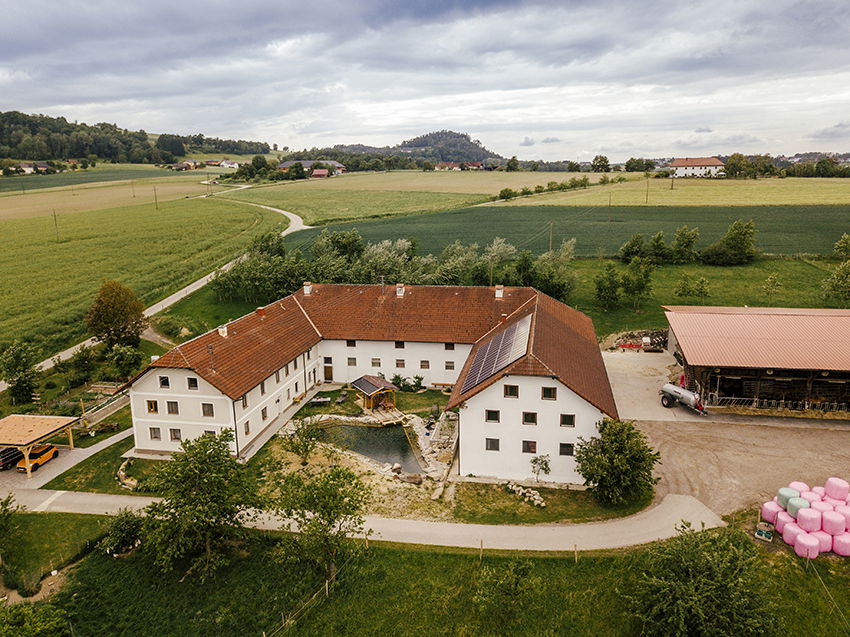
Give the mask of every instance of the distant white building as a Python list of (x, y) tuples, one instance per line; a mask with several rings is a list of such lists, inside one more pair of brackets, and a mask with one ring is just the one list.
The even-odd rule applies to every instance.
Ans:
[(722, 161), (715, 157), (700, 157), (698, 158), (678, 158), (673, 160), (669, 165), (673, 172), (673, 177), (715, 177), (724, 169), (725, 165)]
[(572, 453), (579, 437), (593, 437), (602, 417), (618, 415), (590, 318), (531, 288), (306, 284), (297, 292), (179, 346), (159, 358), (129, 383), (137, 452), (169, 453), (178, 449), (182, 440), (229, 428), (236, 434), (231, 451), (242, 458), (252, 455), (272, 431), (279, 429), (294, 406), (325, 382), (348, 383), (364, 375), (423, 377), (424, 386), (453, 386), (448, 408), (459, 408), (459, 460), (461, 473), (509, 479), (532, 478), (530, 459), (548, 453), (552, 468), (548, 481), (579, 482)]
[(240, 165), (236, 162), (228, 159), (223, 159), (218, 164), (220, 167), (238, 169)]

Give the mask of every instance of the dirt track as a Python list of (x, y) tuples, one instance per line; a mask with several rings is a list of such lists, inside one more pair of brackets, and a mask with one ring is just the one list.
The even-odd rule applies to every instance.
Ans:
[(796, 427), (741, 425), (712, 422), (675, 422), (645, 421), (636, 424), (648, 436), (653, 446), (661, 452), (662, 462), (656, 472), (663, 478), (658, 486), (659, 495), (670, 493), (693, 495), (718, 514), (723, 514), (770, 499), (778, 488), (794, 480), (802, 480), (810, 484), (822, 484), (831, 474), (850, 479), (850, 428), (805, 426)]

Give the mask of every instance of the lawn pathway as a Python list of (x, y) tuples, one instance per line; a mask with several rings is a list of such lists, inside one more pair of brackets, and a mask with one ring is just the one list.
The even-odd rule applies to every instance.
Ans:
[[(205, 286), (212, 278), (218, 270), (228, 270), (243, 256), (240, 256), (212, 272), (191, 283), (144, 310), (144, 316), (149, 317), (155, 315)], [(240, 201), (240, 203), (279, 213), (287, 217), (290, 223), (280, 236), (285, 236), (294, 232), (311, 228), (313, 226), (307, 226), (299, 216), (287, 211), (269, 206), (244, 201)], [(35, 367), (39, 370), (48, 370), (54, 366), (54, 358), (62, 361), (69, 360), (81, 347), (94, 346), (97, 342), (94, 338), (90, 338), (38, 363)], [(5, 391), (8, 387), (6, 382), (0, 380), (0, 392)], [(251, 187), (250, 185), (234, 186), (239, 190)]]

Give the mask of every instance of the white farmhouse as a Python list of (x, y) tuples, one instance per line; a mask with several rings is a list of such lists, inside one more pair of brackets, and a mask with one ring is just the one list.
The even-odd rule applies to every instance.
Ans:
[(531, 477), (530, 458), (549, 453), (552, 466), (551, 481), (579, 482), (571, 452), (579, 436), (591, 437), (603, 416), (616, 417), (616, 408), (590, 318), (531, 288), (306, 284), (297, 292), (172, 349), (129, 383), (137, 453), (170, 453), (178, 449), (182, 440), (228, 428), (234, 430), (233, 454), (249, 458), (323, 382), (348, 383), (364, 375), (422, 375), (425, 386), (455, 386), (448, 406), (460, 408), (460, 473), (515, 479)]
[(674, 177), (715, 177), (724, 169), (725, 165), (722, 161), (715, 157), (700, 157), (698, 158), (678, 158), (673, 160), (669, 166), (672, 169)]

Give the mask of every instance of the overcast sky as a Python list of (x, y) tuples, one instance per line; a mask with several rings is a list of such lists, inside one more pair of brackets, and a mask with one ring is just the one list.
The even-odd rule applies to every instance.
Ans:
[(42, 113), (90, 123), (108, 121), (131, 129), (259, 140), (295, 148), (351, 143), (390, 145), (425, 132), (445, 128), (468, 133), (499, 154), (527, 159), (590, 159), (599, 152), (619, 161), (632, 156), (690, 156), (735, 152), (850, 151), (850, 3), (845, 0), (672, 2), (668, 0), (569, 2), (398, 0), (304, 1), (74, 1), (29, 3), (3, 0), (0, 4), (0, 109)]

